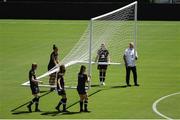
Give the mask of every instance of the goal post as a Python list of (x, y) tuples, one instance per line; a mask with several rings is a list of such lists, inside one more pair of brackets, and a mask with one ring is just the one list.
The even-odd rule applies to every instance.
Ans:
[[(134, 42), (134, 47), (136, 51), (137, 49), (137, 2), (134, 2), (130, 4), (105, 14), (92, 18), (91, 19), (86, 29), (82, 35), (79, 40), (73, 47), (69, 53), (61, 60), (61, 64), (64, 64), (67, 69), (65, 77), (67, 87), (68, 86), (76, 86), (77, 84), (77, 73), (80, 69), (80, 65), (82, 64), (86, 65), (87, 69), (87, 74), (91, 76), (92, 74), (92, 64), (106, 64), (119, 65), (119, 66), (123, 63), (123, 59), (124, 51), (128, 46), (129, 42)], [(95, 58), (97, 54), (97, 52), (100, 47), (100, 45), (104, 42), (110, 54), (110, 59), (111, 59), (109, 63), (104, 63), (106, 62), (99, 63), (95, 62)], [(57, 66), (51, 70), (36, 78), (40, 79), (50, 75), (51, 73), (59, 71), (59, 67)], [(21, 84), (27, 86), (28, 82)], [(92, 81), (89, 82), (89, 88), (91, 85)]]
[(102, 15), (92, 18), (91, 18), (90, 22), (90, 26), (89, 31), (90, 29), (89, 44), (89, 69), (88, 74), (91, 75), (91, 68), (95, 56), (100, 46), (100, 44), (105, 43), (107, 47), (107, 48), (110, 52), (110, 56), (113, 56), (110, 63), (98, 63), (101, 64), (106, 64), (119, 65), (123, 63), (123, 56), (125, 48), (127, 48), (130, 42), (134, 42), (134, 47), (136, 51), (137, 47), (137, 42), (136, 44), (137, 38), (137, 1), (120, 8)]

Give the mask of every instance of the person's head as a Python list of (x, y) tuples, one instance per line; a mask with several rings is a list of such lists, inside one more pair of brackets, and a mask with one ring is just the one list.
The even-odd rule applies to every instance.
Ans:
[(65, 73), (66, 70), (65, 65), (61, 64), (63, 65), (60, 65), (60, 71), (61, 73)]
[(32, 63), (32, 69), (35, 70), (37, 69), (37, 63)]
[(132, 48), (130, 49), (134, 48), (134, 43), (132, 42), (129, 43), (129, 48)]
[(102, 50), (106, 49), (105, 44), (103, 42), (101, 45), (101, 49), (104, 49)]
[(82, 74), (86, 71), (86, 67), (83, 65), (81, 65), (80, 72), (78, 73)]
[(58, 48), (54, 43), (53, 47), (53, 51), (57, 53), (58, 52)]

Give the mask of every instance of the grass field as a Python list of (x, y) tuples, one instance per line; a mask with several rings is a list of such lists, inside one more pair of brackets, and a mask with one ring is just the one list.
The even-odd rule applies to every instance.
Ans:
[[(0, 119), (10, 119), (12, 118), (17, 119), (24, 118), (28, 119), (32, 118), (55, 119), (72, 119), (70, 118), (83, 119), (87, 118), (92, 119), (133, 119), (158, 119), (162, 118), (155, 113), (152, 109), (152, 104), (158, 99), (169, 94), (180, 92), (180, 52), (179, 48), (180, 42), (180, 22), (160, 21), (138, 21), (138, 47), (139, 59), (137, 63), (139, 87), (122, 87), (125, 83), (125, 72), (124, 67), (118, 68), (120, 67), (110, 66), (108, 70), (106, 83), (106, 87), (94, 87), (88, 92), (90, 96), (89, 99), (89, 107), (90, 113), (78, 113), (79, 109), (78, 98), (77, 90), (67, 90), (68, 103), (67, 104), (70, 113), (67, 114), (57, 113), (54, 108), (60, 99), (54, 91), (46, 95), (48, 89), (42, 88), (42, 95), (45, 94), (40, 100), (40, 108), (43, 112), (34, 113), (28, 113), (25, 105), (23, 106), (13, 112), (10, 111), (33, 99), (32, 98), (30, 88), (21, 86), (19, 85), (27, 81), (28, 75), (28, 71), (32, 62), (38, 62), (38, 69), (37, 74), (40, 75), (46, 71), (52, 44), (56, 44), (59, 46), (61, 59), (69, 52), (86, 28), (89, 21), (78, 21), (32, 20), (0, 20)], [(176, 95), (165, 99), (157, 105), (157, 109), (163, 114), (171, 118), (180, 119), (180, 95)], [(98, 74), (94, 65), (93, 70), (93, 84), (98, 84)], [(133, 85), (133, 81), (131, 78), (131, 82)]]

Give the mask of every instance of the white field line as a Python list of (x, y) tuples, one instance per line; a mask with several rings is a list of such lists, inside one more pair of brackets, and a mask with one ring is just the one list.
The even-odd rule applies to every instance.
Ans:
[(153, 111), (160, 116), (164, 118), (169, 120), (173, 120), (173, 119), (169, 117), (164, 115), (157, 110), (157, 104), (161, 101), (167, 98), (175, 95), (180, 94), (180, 92), (175, 93), (171, 94), (170, 94), (162, 97), (155, 101), (152, 106)]
[(49, 25), (54, 24), (63, 25), (67, 25), (65, 24), (70, 25), (78, 25), (76, 24), (84, 25), (89, 24), (85, 21), (80, 22), (78, 21), (66, 21), (66, 22), (59, 20), (60, 21), (56, 21), (48, 20), (50, 21), (43, 20), (39, 21), (41, 20), (0, 20), (0, 24), (18, 24), (16, 23), (24, 24), (34, 24)]

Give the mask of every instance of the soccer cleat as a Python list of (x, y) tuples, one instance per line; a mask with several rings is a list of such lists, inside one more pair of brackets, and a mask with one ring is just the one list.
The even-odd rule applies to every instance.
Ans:
[(134, 86), (141, 86), (139, 84), (135, 84)]
[(91, 112), (87, 110), (89, 109), (85, 109), (84, 112)]
[(127, 87), (131, 87), (130, 83), (129, 85), (128, 83)]
[(39, 109), (35, 109), (35, 112), (41, 112), (41, 110)]
[(32, 112), (31, 106), (29, 104), (27, 107), (29, 112)]

